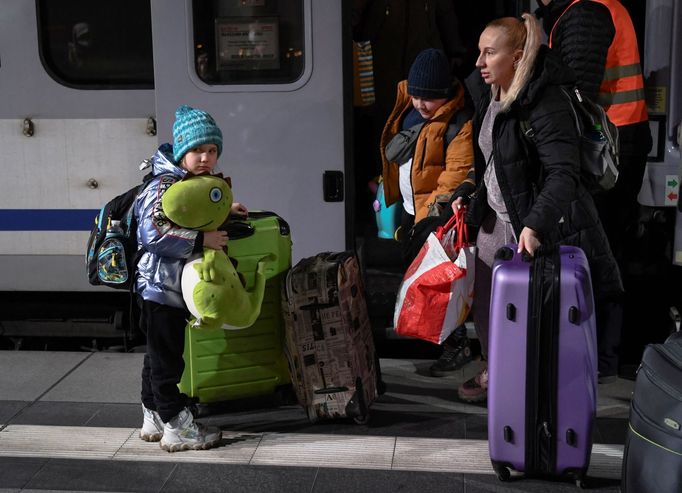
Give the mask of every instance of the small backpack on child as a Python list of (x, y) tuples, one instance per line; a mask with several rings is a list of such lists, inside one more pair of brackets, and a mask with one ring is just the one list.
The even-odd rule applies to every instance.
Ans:
[[(561, 90), (569, 100), (578, 133), (580, 137), (581, 180), (591, 194), (595, 194), (612, 189), (615, 185), (619, 172), (619, 153), (618, 128), (611, 122), (603, 108), (582, 95), (576, 86), (570, 89), (562, 86)], [(527, 120), (520, 120), (520, 130), (529, 140), (534, 141), (535, 132)]]
[(137, 249), (137, 243), (136, 232), (137, 226), (133, 211), (133, 206), (141, 185), (139, 185), (116, 197), (107, 203), (100, 211), (96, 218), (87, 244), (86, 263), (87, 275), (91, 285), (103, 285), (120, 289), (129, 289), (132, 282), (134, 257)]
[(152, 174), (148, 173), (143, 179), (142, 183), (119, 195), (105, 204), (97, 215), (87, 243), (86, 258), (86, 270), (90, 284), (107, 286), (112, 288), (130, 290), (134, 276), (134, 270), (137, 259), (137, 221), (134, 214), (134, 204), (135, 200), (144, 187), (152, 178)]

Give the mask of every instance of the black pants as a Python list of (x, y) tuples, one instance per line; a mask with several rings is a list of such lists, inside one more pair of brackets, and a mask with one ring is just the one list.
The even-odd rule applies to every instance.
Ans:
[(404, 270), (408, 268), (416, 256), (421, 246), (417, 247), (414, 244), (410, 235), (412, 228), (414, 225), (414, 220), (415, 216), (406, 212), (403, 208), (402, 210), (399, 241), (401, 245), (401, 253)]
[(178, 386), (184, 370), (184, 362), (183, 358), (185, 330), (188, 317), (186, 310), (156, 303), (152, 301), (142, 300), (142, 327), (147, 337), (147, 349), (144, 358), (142, 373), (142, 387), (141, 396), (144, 406), (152, 410), (156, 410), (163, 421), (167, 422), (176, 415), (186, 406), (188, 398), (185, 394), (180, 393)]
[[(648, 154), (652, 145), (652, 141), (648, 121), (636, 124), (619, 127), (620, 164), (618, 181), (613, 189), (603, 194), (594, 197), (598, 212), (612, 251), (620, 268), (621, 276), (625, 271), (625, 262), (624, 253), (627, 242), (631, 239), (638, 222), (640, 205), (636, 199), (641, 186)], [(618, 371), (618, 357), (623, 325), (628, 309), (639, 309), (639, 307), (625, 307), (622, 299), (597, 300), (596, 306), (599, 371), (601, 375), (615, 375)]]
[(418, 254), (431, 232), (435, 232), (439, 226), (443, 225), (447, 222), (448, 216), (432, 216), (424, 218), (415, 225), (415, 216), (408, 213), (403, 209), (401, 218), (400, 233), (399, 238), (401, 245), (401, 251), (404, 268), (407, 269)]

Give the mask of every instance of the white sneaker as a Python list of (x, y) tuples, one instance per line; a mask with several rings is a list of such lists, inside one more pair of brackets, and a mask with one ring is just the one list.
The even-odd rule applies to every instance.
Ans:
[(158, 442), (162, 438), (164, 431), (164, 424), (159, 415), (158, 412), (147, 409), (144, 405), (142, 405), (144, 418), (143, 425), (140, 431), (140, 438), (145, 441), (150, 442)]
[(195, 422), (193, 417), (188, 408), (184, 408), (180, 413), (164, 425), (163, 436), (160, 443), (160, 447), (164, 450), (171, 452), (186, 450), (195, 450), (208, 449), (218, 444), (223, 436), (221, 430), (216, 427), (208, 427), (200, 423)]

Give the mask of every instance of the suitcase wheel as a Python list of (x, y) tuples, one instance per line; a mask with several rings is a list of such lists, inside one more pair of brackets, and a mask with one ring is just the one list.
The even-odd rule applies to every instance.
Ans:
[(292, 386), (290, 385), (281, 385), (276, 388), (273, 398), (274, 403), (276, 407), (284, 406), (289, 405), (294, 405), (298, 403), (298, 399)]
[(511, 472), (509, 468), (503, 465), (499, 464), (493, 464), (493, 468), (497, 476), (498, 480), (505, 482), (509, 480), (511, 476)]
[(586, 479), (586, 475), (585, 471), (579, 470), (572, 472), (568, 477), (574, 479), (576, 487), (580, 489), (588, 489), (588, 485)]
[(368, 424), (370, 417), (369, 413), (362, 415), (353, 417), (353, 421), (357, 424), (362, 425)]

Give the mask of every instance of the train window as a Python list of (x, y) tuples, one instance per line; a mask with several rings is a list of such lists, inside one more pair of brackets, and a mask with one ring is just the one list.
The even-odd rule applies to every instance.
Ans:
[(294, 82), (302, 75), (304, 68), (304, 37), (303, 0), (289, 0), (285, 2), (276, 0), (193, 0), (194, 51), (195, 67), (198, 78), (210, 85), (271, 84), (286, 84)]
[(95, 89), (153, 88), (153, 69), (150, 0), (101, 0), (95, 2), (91, 0), (37, 0), (40, 54), (43, 64), (52, 77), (60, 83), (69, 87)]

